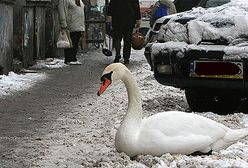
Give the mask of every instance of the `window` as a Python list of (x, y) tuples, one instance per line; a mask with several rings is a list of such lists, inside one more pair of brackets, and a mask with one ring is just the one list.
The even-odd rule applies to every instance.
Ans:
[(214, 7), (222, 5), (226, 3), (229, 3), (231, 1), (229, 0), (207, 0), (205, 6), (207, 8)]

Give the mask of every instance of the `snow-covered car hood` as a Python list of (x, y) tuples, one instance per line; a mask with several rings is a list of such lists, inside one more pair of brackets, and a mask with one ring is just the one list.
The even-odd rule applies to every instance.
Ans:
[[(167, 24), (162, 26), (159, 32), (158, 37), (158, 41), (183, 41), (192, 44), (197, 44), (202, 41), (207, 40), (225, 39), (230, 43), (235, 39), (241, 37), (248, 36), (248, 1), (241, 1), (237, 0), (227, 4), (217, 7), (205, 9), (200, 7), (196, 8), (192, 10), (179, 15), (176, 15), (170, 19), (170, 20)], [(183, 18), (196, 18), (189, 21), (184, 25), (176, 21)]]
[(171, 41), (163, 43), (154, 43), (152, 46), (151, 56), (152, 58), (162, 52), (162, 53), (166, 53), (168, 54), (172, 53), (176, 54), (177, 57), (182, 58), (186, 52), (187, 51), (191, 50), (208, 51), (223, 51), (224, 53), (223, 60), (240, 60), (244, 58), (248, 58), (248, 41), (246, 41), (242, 39), (243, 42), (233, 46), (219, 45), (213, 45), (199, 44), (201, 45), (193, 44), (188, 44), (184, 42), (177, 42)]

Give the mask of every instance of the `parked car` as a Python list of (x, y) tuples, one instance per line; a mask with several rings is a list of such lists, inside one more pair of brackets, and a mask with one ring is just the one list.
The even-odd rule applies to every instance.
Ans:
[(159, 41), (148, 43), (145, 48), (145, 55), (148, 62), (154, 72), (154, 76), (157, 81), (162, 84), (176, 87), (185, 90), (186, 98), (190, 108), (194, 111), (212, 111), (221, 114), (232, 113), (238, 108), (242, 100), (248, 98), (248, 2), (237, 0), (231, 2), (217, 7), (205, 9), (200, 7), (185, 13), (171, 17), (169, 22), (161, 27), (158, 35)]
[[(155, 22), (151, 28), (150, 26), (150, 28), (146, 34), (145, 40), (146, 44), (150, 42), (153, 42), (157, 40), (157, 36), (159, 32), (161, 26), (169, 22), (170, 19), (176, 16), (180, 16), (185, 17), (178, 20), (178, 21), (182, 23), (185, 23), (189, 20), (187, 19), (192, 19), (192, 18), (188, 16), (186, 18), (186, 13), (189, 13), (193, 10), (188, 10), (191, 9), (194, 7), (200, 7), (207, 8), (214, 7), (222, 5), (231, 1), (232, 0), (175, 0), (174, 3), (177, 9), (177, 11), (178, 13), (171, 15), (169, 15), (162, 17), (156, 21)], [(182, 12), (183, 11), (185, 12)]]

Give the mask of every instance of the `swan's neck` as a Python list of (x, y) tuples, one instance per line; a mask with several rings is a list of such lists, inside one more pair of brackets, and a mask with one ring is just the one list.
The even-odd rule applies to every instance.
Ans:
[(132, 75), (130, 71), (127, 71), (122, 79), (126, 87), (128, 96), (128, 109), (124, 120), (128, 120), (136, 123), (132, 123), (135, 125), (137, 124), (139, 125), (142, 119), (142, 102), (141, 97), (140, 90), (136, 81)]
[(119, 132), (130, 135), (136, 134), (140, 127), (142, 119), (142, 104), (140, 91), (138, 85), (136, 81), (129, 70), (126, 70), (126, 72), (122, 79), (126, 87), (128, 95), (128, 107), (127, 112), (123, 121), (119, 129)]
[(123, 120), (120, 127), (119, 128), (116, 135), (115, 144), (117, 151), (129, 153), (130, 151), (128, 150), (131, 150), (136, 147), (136, 141), (138, 137), (140, 131), (142, 120), (142, 103), (140, 91), (138, 85), (136, 81), (129, 70), (126, 70), (126, 72), (122, 79), (126, 87), (128, 95), (128, 107), (126, 115)]

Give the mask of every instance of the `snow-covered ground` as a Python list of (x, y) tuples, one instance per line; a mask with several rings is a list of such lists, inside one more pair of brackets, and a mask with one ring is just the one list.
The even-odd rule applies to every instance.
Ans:
[[(114, 140), (115, 134), (123, 118), (127, 109), (127, 96), (124, 84), (119, 82), (110, 86), (106, 92), (100, 96), (85, 94), (87, 101), (83, 102), (78, 102), (77, 108), (73, 109), (71, 114), (59, 118), (53, 127), (53, 131), (46, 134), (39, 143), (46, 147), (45, 152), (34, 161), (32, 161), (31, 167), (53, 168), (57, 167), (82, 168), (98, 167), (111, 168), (121, 167), (132, 168), (168, 168), (184, 167), (209, 168), (221, 168), (240, 167), (244, 168), (248, 167), (248, 138), (241, 140), (228, 148), (219, 152), (215, 152), (209, 156), (193, 156), (165, 154), (160, 157), (155, 157), (148, 155), (139, 155), (135, 160), (131, 160), (125, 153), (117, 153), (114, 144)], [(141, 90), (143, 101), (143, 116), (146, 117), (159, 112), (172, 110), (189, 111), (184, 95), (184, 92), (175, 88), (161, 85), (156, 82), (150, 69), (143, 55), (144, 50), (132, 51), (130, 69), (137, 81)], [(51, 68), (64, 68), (63, 60), (56, 59), (45, 62), (41, 61), (35, 66), (41, 70), (37, 73), (16, 74), (12, 72), (7, 76), (0, 76), (1, 97), (7, 94), (15, 94), (18, 90), (27, 89), (31, 89), (36, 83), (46, 79), (46, 73), (43, 73), (42, 68), (48, 69)], [(248, 115), (242, 113), (238, 113), (222, 116), (210, 112), (200, 114), (224, 124), (232, 128), (248, 127)], [(100, 50), (93, 52), (89, 52), (85, 59), (89, 58), (100, 57)], [(98, 83), (91, 87), (98, 87)]]
[[(124, 116), (127, 109), (127, 95), (125, 87), (121, 81), (110, 86), (107, 91), (99, 97), (90, 93), (84, 94), (84, 101), (76, 100), (71, 105), (71, 112), (59, 118), (51, 127), (49, 132), (37, 141), (33, 141), (30, 139), (21, 139), (23, 145), (21, 148), (34, 148), (39, 151), (39, 156), (33, 156), (34, 159), (29, 160), (23, 156), (32, 168), (59, 168), (63, 167), (74, 168), (89, 168), (93, 167), (116, 168), (169, 168), (229, 168), (233, 167), (242, 168), (248, 168), (248, 137), (236, 143), (225, 149), (208, 156), (188, 156), (179, 154), (173, 155), (168, 153), (158, 157), (154, 157), (150, 155), (139, 155), (133, 161), (124, 153), (118, 153), (115, 148), (114, 143), (115, 134)], [(147, 117), (153, 114), (161, 112), (174, 110), (190, 112), (183, 91), (174, 87), (164, 86), (156, 82), (143, 54), (144, 50), (136, 51), (132, 50), (131, 62), (128, 66), (138, 83), (141, 90), (143, 102), (143, 117)], [(62, 59), (56, 59), (39, 60), (36, 65), (27, 70), (23, 70), (21, 74), (17, 74), (10, 72), (8, 76), (0, 75), (0, 97), (1, 99), (8, 95), (15, 95), (16, 93), (30, 89), (38, 82), (50, 79), (46, 72), (47, 70), (55, 68), (64, 68), (69, 66), (64, 64)], [(237, 128), (248, 127), (248, 115), (240, 112), (233, 114), (220, 116), (211, 112), (199, 113), (199, 114), (219, 122), (231, 128)], [(100, 50), (96, 50), (86, 53), (83, 59), (102, 59), (102, 54)], [(247, 24), (239, 24), (241, 28), (248, 28)], [(230, 13), (240, 14), (239, 10), (234, 10)], [(98, 88), (99, 83), (91, 85), (94, 88)], [(204, 9), (195, 9), (194, 11), (204, 12)], [(20, 154), (22, 150), (17, 148), (15, 152)], [(196, 35), (192, 39), (199, 37), (197, 33), (191, 33)], [(222, 32), (229, 35), (230, 33), (236, 34), (232, 32)], [(5, 164), (0, 161), (0, 167)], [(88, 61), (93, 65), (95, 61)], [(247, 16), (241, 20), (247, 20)], [(247, 2), (238, 0), (237, 2)], [(248, 32), (243, 30), (244, 34)], [(205, 26), (207, 29), (210, 25)], [(193, 28), (199, 26), (191, 26)]]
[(1, 87), (0, 94), (0, 98), (5, 96), (7, 95), (11, 95), (17, 92), (18, 91), (25, 90), (31, 88), (36, 82), (41, 81), (47, 78), (47, 75), (44, 73), (37, 73), (38, 71), (31, 69), (46, 69), (61, 68), (69, 65), (64, 64), (64, 60), (60, 59), (53, 58), (49, 58), (45, 60), (38, 60), (36, 64), (28, 69), (30, 69), (31, 70), (23, 69), (21, 70), (20, 74), (17, 74), (13, 72), (9, 72), (9, 74), (7, 75), (0, 75), (0, 89)]

